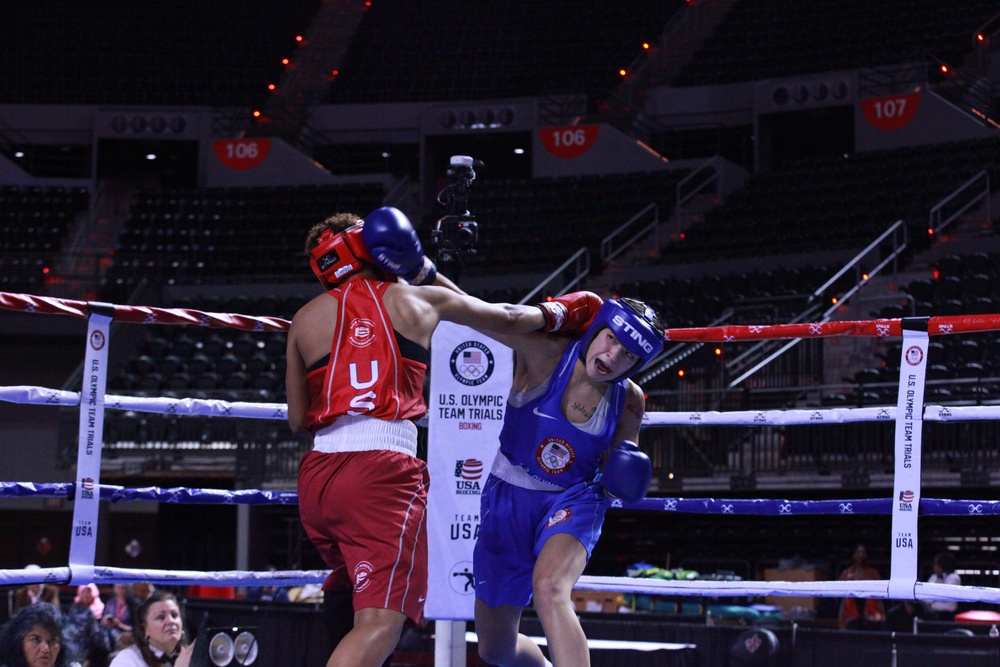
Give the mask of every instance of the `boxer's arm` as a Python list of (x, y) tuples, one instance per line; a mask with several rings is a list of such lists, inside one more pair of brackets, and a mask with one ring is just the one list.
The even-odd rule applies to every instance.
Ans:
[(287, 418), (289, 426), (292, 432), (299, 436), (308, 437), (312, 435), (306, 425), (305, 417), (309, 407), (308, 373), (305, 362), (298, 346), (298, 327), (302, 325), (293, 318), (287, 337), (286, 352), (286, 376), (285, 381), (287, 408)]

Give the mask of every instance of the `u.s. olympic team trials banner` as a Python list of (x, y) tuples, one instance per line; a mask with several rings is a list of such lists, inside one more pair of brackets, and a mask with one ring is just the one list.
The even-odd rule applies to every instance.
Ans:
[(472, 620), (474, 615), (473, 549), (480, 525), (480, 493), (498, 447), (498, 440), (513, 372), (513, 354), (509, 348), (467, 327), (442, 321), (433, 336), (431, 350), (431, 374), (428, 422), (428, 464), (431, 481), (428, 503), (429, 583), (424, 615), (431, 620)]

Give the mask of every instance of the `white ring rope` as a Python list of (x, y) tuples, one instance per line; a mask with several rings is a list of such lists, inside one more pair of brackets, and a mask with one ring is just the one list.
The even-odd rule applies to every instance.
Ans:
[[(776, 426), (855, 423), (879, 421), (893, 421), (896, 416), (896, 406), (855, 408), (821, 408), (778, 410), (710, 411), (675, 412), (653, 411), (645, 414), (642, 426)], [(146, 397), (107, 394), (105, 408), (149, 413), (266, 419), (283, 421), (287, 419), (287, 405), (278, 403), (231, 402), (217, 399)], [(0, 400), (20, 404), (50, 405), (72, 407), (80, 405), (81, 393), (35, 386), (0, 386)], [(1000, 420), (1000, 405), (968, 406), (924, 405), (923, 420), (944, 422)]]

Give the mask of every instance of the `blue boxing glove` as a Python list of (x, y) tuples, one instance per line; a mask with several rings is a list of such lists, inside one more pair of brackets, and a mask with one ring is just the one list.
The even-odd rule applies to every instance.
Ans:
[(405, 214), (393, 207), (382, 207), (370, 213), (364, 220), (362, 231), (362, 239), (372, 258), (374, 264), (386, 272), (403, 278), (408, 284), (423, 285), (433, 283), (437, 274), (435, 264), (424, 255), (422, 247), (414, 228)]
[(627, 502), (635, 502), (643, 499), (650, 485), (652, 474), (651, 460), (644, 454), (634, 442), (625, 440), (621, 442), (611, 450), (598, 481), (608, 494)]

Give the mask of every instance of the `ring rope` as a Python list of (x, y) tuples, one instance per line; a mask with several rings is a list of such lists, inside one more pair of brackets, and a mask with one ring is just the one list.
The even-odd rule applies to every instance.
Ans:
[[(1000, 314), (925, 317), (764, 325), (728, 325), (698, 328), (674, 328), (665, 330), (665, 339), (675, 342), (737, 342), (742, 341), (843, 336), (878, 337), (898, 337), (902, 335), (904, 322), (927, 322), (928, 335), (943, 335), (1000, 330)], [(0, 307), (29, 313), (69, 315), (84, 318), (98, 312), (110, 314), (112, 321), (142, 324), (161, 324), (194, 325), (216, 328), (233, 328), (251, 331), (287, 331), (290, 322), (282, 318), (208, 312), (194, 309), (123, 305), (65, 299), (7, 292), (0, 292)]]
[[(976, 315), (776, 325), (740, 325), (666, 330), (667, 339), (680, 342), (729, 342), (783, 338), (809, 338), (833, 336), (905, 337), (904, 330), (925, 330), (925, 336), (1000, 330), (1000, 315)], [(287, 331), (288, 321), (278, 318), (246, 316), (186, 309), (124, 306), (0, 292), (0, 307), (40, 314), (59, 314), (141, 324), (176, 324), (263, 331)], [(629, 590), (703, 596), (706, 591), (730, 595), (796, 595), (889, 597), (894, 581), (888, 580), (853, 582), (773, 582), (633, 580), (628, 578), (583, 576), (577, 587), (599, 590)], [(0, 570), (0, 582), (15, 579), (26, 583), (90, 579), (108, 582), (138, 580), (172, 584), (209, 582), (231, 584), (271, 581), (319, 583), (326, 575), (325, 571), (297, 571), (257, 573), (243, 571), (197, 572), (101, 567), (86, 564), (43, 570)], [(740, 503), (760, 514), (766, 506), (780, 514), (810, 506), (818, 514), (823, 502), (837, 504), (839, 513), (884, 513), (885, 499), (868, 500), (849, 501), (808, 501), (812, 504), (800, 506), (777, 500), (723, 501), (697, 499), (706, 512), (735, 513)], [(239, 416), (226, 401), (116, 398), (118, 406), (127, 405), (167, 412), (185, 409), (188, 413)], [(917, 599), (1000, 600), (1000, 589), (913, 582), (903, 596)], [(746, 412), (733, 417), (737, 424), (767, 425), (770, 418), (777, 423), (815, 423), (818, 410)], [(828, 411), (834, 418), (853, 421), (894, 420), (896, 408), (836, 409)], [(25, 387), (14, 388), (43, 404), (80, 404), (81, 394)], [(728, 417), (711, 413), (661, 413), (657, 422), (650, 418), (646, 425), (711, 423)], [(995, 503), (987, 501), (940, 501), (953, 514), (988, 514), (985, 509), (996, 511)], [(639, 503), (641, 509), (677, 511), (684, 499), (645, 499)], [(938, 419), (953, 419), (967, 408), (938, 408)], [(990, 419), (989, 409), (973, 408), (969, 419)], [(927, 514), (935, 504), (929, 499), (919, 498), (921, 512)], [(225, 495), (208, 494), (215, 501), (227, 502)], [(58, 491), (66, 492), (77, 487), (71, 483)], [(903, 578), (893, 591), (899, 598)], [(173, 490), (178, 503), (186, 495)], [(215, 412), (215, 404), (230, 406)], [(21, 493), (36, 484), (18, 487)], [(144, 490), (156, 496), (164, 491)], [(99, 493), (104, 500), (104, 484)]]
[[(647, 412), (642, 426), (767, 426), (812, 425), (819, 423), (855, 423), (875, 421), (892, 422), (896, 415), (896, 406), (856, 408), (820, 408), (777, 410), (711, 411)], [(287, 419), (287, 405), (279, 403), (251, 403), (216, 399), (145, 397), (106, 394), (104, 408), (148, 413), (267, 419), (283, 421)], [(14, 403), (73, 407), (80, 405), (81, 393), (36, 386), (19, 385), (0, 387), (0, 400)], [(955, 406), (925, 405), (922, 419), (926, 421), (954, 422), (959, 421), (983, 421), (1000, 419), (1000, 406)]]
[[(611, 507), (617, 509), (698, 514), (775, 516), (830, 515), (886, 515), (891, 513), (892, 498), (874, 498), (823, 500), (750, 499), (649, 497), (634, 502), (612, 501)], [(292, 491), (230, 490), (177, 487), (144, 487), (132, 488), (114, 485), (98, 484), (100, 500), (111, 502), (154, 501), (179, 504), (222, 504), (255, 506), (298, 504), (298, 494)], [(920, 498), (919, 511), (924, 516), (991, 516), (1000, 514), (1000, 501)], [(0, 498), (57, 497), (73, 497), (77, 483), (0, 482)]]
[(249, 331), (269, 332), (286, 331), (291, 323), (283, 318), (211, 312), (184, 308), (167, 308), (111, 304), (5, 292), (0, 292), (0, 308), (38, 314), (67, 315), (83, 318), (99, 313), (109, 315), (113, 322), (149, 324), (195, 325), (212, 328), (231, 328)]
[[(221, 417), (239, 417), (259, 419), (287, 420), (287, 404), (275, 403), (265, 403), (233, 402), (215, 399), (147, 397), (127, 396), (106, 394), (104, 408), (149, 413), (183, 415), (199, 415)], [(17, 403), (71, 407), (80, 405), (81, 393), (42, 387), (21, 385), (17, 386), (0, 387), (0, 400)]]

